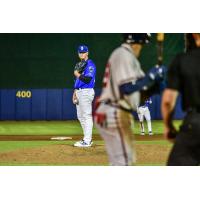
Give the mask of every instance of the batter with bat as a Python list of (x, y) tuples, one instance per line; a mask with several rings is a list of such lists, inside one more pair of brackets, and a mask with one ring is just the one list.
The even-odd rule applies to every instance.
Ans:
[(79, 61), (75, 66), (74, 71), (74, 75), (76, 78), (74, 86), (74, 90), (72, 100), (73, 102), (76, 106), (77, 112), (77, 116), (82, 128), (84, 136), (82, 140), (79, 141), (74, 144), (75, 147), (90, 147), (92, 144), (92, 131), (93, 127), (92, 110), (92, 102), (94, 98), (95, 74), (96, 76), (96, 67), (93, 61), (88, 57), (89, 51), (87, 46), (85, 45), (80, 45), (78, 48), (78, 55), (80, 59), (80, 63)]
[(103, 80), (103, 86), (101, 95), (96, 101), (94, 116), (95, 124), (105, 142), (109, 160), (111, 165), (133, 165), (136, 160), (132, 130), (131, 122), (132, 120), (132, 111), (136, 111), (137, 107), (140, 103), (140, 97), (143, 92), (146, 93), (151, 88), (155, 86), (155, 83), (162, 81), (163, 76), (163, 72), (162, 68), (153, 67), (145, 74), (140, 65), (139, 58), (143, 45), (150, 42), (150, 35), (146, 33), (127, 33), (123, 35), (123, 44), (112, 52), (108, 60)]

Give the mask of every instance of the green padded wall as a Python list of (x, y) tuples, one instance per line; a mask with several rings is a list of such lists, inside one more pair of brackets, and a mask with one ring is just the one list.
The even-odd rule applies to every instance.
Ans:
[[(100, 89), (105, 66), (109, 55), (113, 49), (120, 45), (122, 38), (122, 34), (106, 33), (102, 34), (86, 33), (64, 34), (58, 33), (54, 34), (48, 33), (38, 33), (27, 34), (19, 33), (17, 34), (0, 34), (0, 87), (3, 88), (72, 88), (74, 80), (73, 73), (73, 69), (76, 62), (78, 62), (77, 51), (77, 46), (83, 43), (88, 45), (90, 50), (90, 58), (93, 59), (97, 67), (96, 87)], [(183, 34), (165, 34), (164, 51), (164, 64), (168, 65), (175, 54), (182, 51), (184, 46), (183, 38)], [(149, 68), (156, 64), (156, 47), (155, 34), (152, 34), (152, 42), (143, 49), (140, 60), (145, 71)]]

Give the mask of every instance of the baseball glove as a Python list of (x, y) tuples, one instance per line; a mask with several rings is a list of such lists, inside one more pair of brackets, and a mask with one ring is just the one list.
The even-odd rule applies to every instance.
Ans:
[(84, 70), (86, 66), (87, 62), (83, 60), (84, 61), (78, 62), (75, 66), (74, 71), (77, 70), (81, 75)]

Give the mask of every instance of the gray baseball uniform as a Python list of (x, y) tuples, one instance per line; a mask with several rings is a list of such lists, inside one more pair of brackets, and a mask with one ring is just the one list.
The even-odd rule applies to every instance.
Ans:
[(132, 114), (124, 110), (131, 109), (136, 110), (140, 100), (140, 93), (136, 92), (126, 96), (127, 95), (122, 96), (119, 90), (119, 86), (126, 83), (135, 81), (144, 76), (144, 73), (141, 68), (139, 62), (135, 56), (133, 51), (130, 45), (124, 43), (118, 48), (114, 50), (110, 57), (107, 65), (105, 71), (103, 82), (104, 87), (103, 87), (101, 96), (100, 97), (100, 104), (95, 113), (94, 120), (95, 124), (101, 135), (105, 141), (107, 151), (109, 159), (111, 165), (130, 165), (134, 164), (136, 160), (134, 148), (134, 143), (131, 125), (132, 123)]

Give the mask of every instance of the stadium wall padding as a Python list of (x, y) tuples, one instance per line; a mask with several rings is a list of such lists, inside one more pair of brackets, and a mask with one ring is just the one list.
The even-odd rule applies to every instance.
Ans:
[[(74, 80), (73, 70), (75, 65), (79, 60), (77, 52), (77, 47), (82, 43), (89, 45), (89, 57), (93, 60), (97, 67), (96, 86), (97, 88), (101, 88), (104, 71), (108, 58), (112, 51), (122, 43), (122, 34), (118, 33), (0, 33), (0, 88), (3, 89), (28, 88), (43, 89), (43, 88), (56, 89), (73, 88)], [(174, 56), (178, 53), (182, 52), (184, 48), (184, 38), (182, 33), (165, 33), (163, 65), (168, 66)], [(144, 71), (146, 71), (157, 63), (157, 51), (156, 34), (152, 34), (151, 42), (142, 49), (140, 58), (141, 65)]]
[[(23, 89), (0, 89), (0, 120), (72, 120), (77, 119), (76, 113), (76, 109), (72, 102), (72, 97), (73, 89), (30, 89), (31, 94), (31, 98), (24, 98), (16, 96), (17, 92), (25, 90)], [(153, 104), (150, 107), (151, 115), (152, 119), (158, 120), (161, 119), (160, 105), (161, 101), (161, 95), (156, 95), (152, 97)], [(184, 117), (184, 113), (181, 108), (181, 99), (179, 95), (176, 107), (174, 118), (177, 119), (181, 119)], [(100, 95), (100, 88), (95, 90), (96, 95)], [(136, 115), (135, 113), (132, 114)]]

